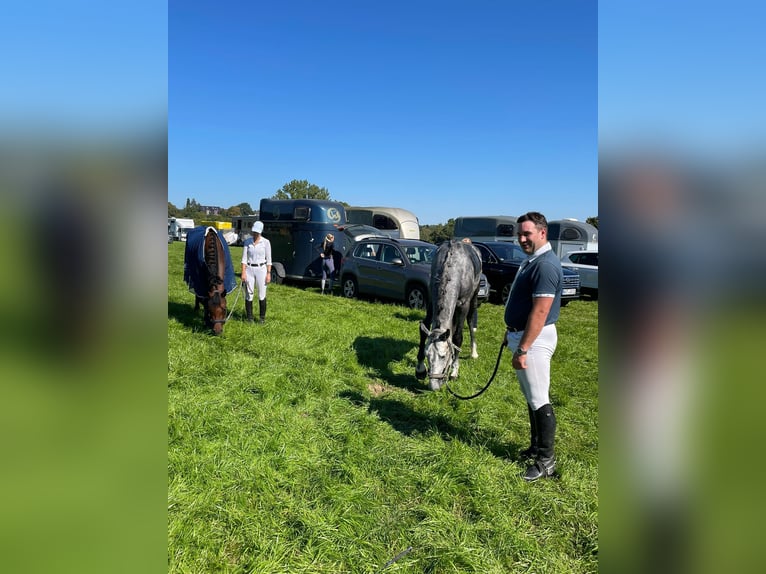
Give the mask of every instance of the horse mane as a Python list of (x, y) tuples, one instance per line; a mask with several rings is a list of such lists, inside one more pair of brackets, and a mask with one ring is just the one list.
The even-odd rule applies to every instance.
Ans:
[(223, 279), (220, 275), (219, 270), (222, 253), (218, 253), (221, 249), (218, 239), (217, 234), (213, 228), (209, 228), (206, 232), (204, 246), (204, 258), (207, 269), (208, 291), (218, 291), (218, 286), (223, 284)]
[(459, 300), (474, 294), (461, 292), (462, 282), (468, 269), (465, 262), (467, 258), (470, 263), (471, 271), (476, 278), (476, 284), (481, 271), (481, 260), (475, 247), (457, 240), (452, 239), (441, 244), (437, 250), (432, 266), (431, 281), (431, 298), (433, 306), (433, 329), (438, 332), (445, 329), (441, 325), (451, 325), (454, 313)]

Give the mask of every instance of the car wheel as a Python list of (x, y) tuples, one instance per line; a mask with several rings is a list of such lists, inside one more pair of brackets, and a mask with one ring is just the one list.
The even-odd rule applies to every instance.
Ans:
[(509, 282), (503, 286), (501, 293), (501, 301), (504, 306), (506, 303), (511, 291), (512, 283)]
[(427, 297), (424, 288), (418, 285), (409, 287), (406, 297), (407, 306), (411, 309), (424, 309), (427, 302)]
[(354, 277), (350, 276), (346, 276), (343, 280), (342, 287), (342, 291), (344, 296), (348, 298), (353, 298), (357, 296), (358, 292), (358, 286), (356, 281)]

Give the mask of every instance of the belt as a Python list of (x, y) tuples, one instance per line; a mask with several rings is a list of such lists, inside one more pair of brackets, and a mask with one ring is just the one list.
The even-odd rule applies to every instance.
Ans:
[(518, 328), (507, 326), (506, 329), (510, 332), (521, 332), (525, 330), (524, 328)]
[(259, 267), (267, 264), (265, 263), (267, 262), (262, 262), (264, 263), (248, 263), (249, 266), (254, 267)]

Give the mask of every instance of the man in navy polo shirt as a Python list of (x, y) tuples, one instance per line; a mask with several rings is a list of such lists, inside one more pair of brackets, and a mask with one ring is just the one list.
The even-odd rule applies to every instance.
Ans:
[(555, 323), (559, 317), (563, 278), (561, 264), (547, 239), (547, 220), (543, 214), (536, 212), (528, 212), (517, 219), (519, 245), (529, 257), (519, 268), (506, 303), (505, 314), (508, 347), (513, 351), (512, 363), (528, 406), (531, 441), (530, 447), (522, 451), (521, 456), (534, 459), (534, 463), (524, 473), (525, 480), (532, 481), (552, 475), (555, 469), (554, 441), (556, 426), (556, 420), (549, 396), (551, 359), (557, 345), (557, 332)]

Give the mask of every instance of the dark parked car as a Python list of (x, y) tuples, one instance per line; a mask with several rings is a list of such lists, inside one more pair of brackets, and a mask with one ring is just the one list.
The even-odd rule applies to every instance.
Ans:
[[(352, 298), (361, 294), (382, 297), (404, 302), (409, 307), (415, 309), (423, 309), (428, 303), (431, 263), (437, 247), (430, 243), (418, 240), (371, 237), (359, 241), (348, 251), (341, 261), (340, 275), (342, 294), (346, 297)], [(489, 285), (486, 276), (482, 276), (479, 297), (480, 303), (489, 297)]]
[[(482, 271), (488, 278), (492, 288), (491, 296), (494, 301), (500, 303), (505, 303), (509, 294), (512, 283), (521, 264), (528, 257), (518, 245), (508, 242), (482, 242), (474, 241), (473, 244), (481, 251), (482, 261)], [(563, 267), (564, 282), (561, 301), (561, 305), (565, 306), (569, 301), (580, 298), (580, 279), (578, 273)]]

